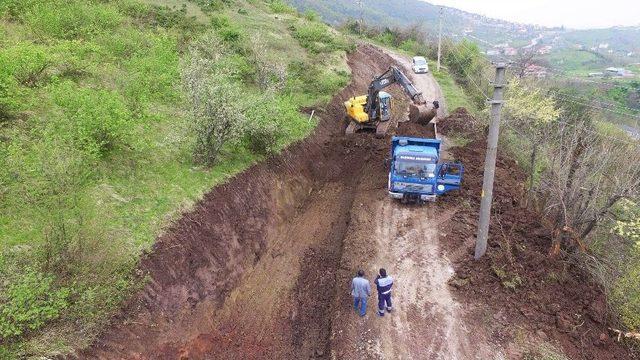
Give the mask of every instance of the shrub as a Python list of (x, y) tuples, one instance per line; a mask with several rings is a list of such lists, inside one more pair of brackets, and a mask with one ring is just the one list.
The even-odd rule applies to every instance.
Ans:
[(304, 14), (304, 18), (307, 20), (312, 22), (317, 21), (319, 20), (319, 16), (317, 13), (312, 10), (307, 10)]
[(105, 155), (119, 144), (124, 143), (131, 126), (131, 114), (117, 93), (109, 90), (98, 90), (80, 87), (68, 81), (51, 88), (52, 97), (55, 103), (62, 111), (62, 116), (55, 121), (51, 122), (47, 133), (62, 136), (68, 136), (81, 148), (87, 153), (101, 157)]
[(0, 120), (9, 118), (22, 108), (24, 92), (23, 86), (27, 86), (32, 87), (38, 84), (44, 77), (44, 72), (50, 63), (49, 56), (46, 52), (44, 47), (30, 43), (21, 43), (0, 50)]
[(293, 37), (299, 41), (300, 45), (309, 50), (316, 53), (328, 50), (331, 51), (331, 46), (334, 42), (334, 39), (332, 35), (324, 24), (316, 23), (304, 23), (293, 26), (292, 25)]
[(292, 14), (296, 13), (296, 10), (281, 0), (270, 0), (269, 3), (269, 8), (270, 8), (272, 12), (279, 14)]
[(124, 65), (130, 76), (121, 79), (124, 90), (124, 94), (128, 101), (129, 108), (136, 116), (140, 116), (146, 109), (149, 102), (158, 101), (170, 102), (178, 99), (179, 70), (178, 68), (179, 60), (176, 48), (176, 40), (169, 36), (148, 34), (150, 35), (143, 37), (147, 46), (139, 49)]
[(248, 141), (249, 149), (254, 152), (263, 155), (275, 153), (277, 149), (277, 145), (280, 134), (280, 130), (277, 124), (273, 122), (261, 122), (249, 121), (247, 127), (245, 136)]
[(0, 65), (5, 72), (11, 75), (21, 84), (25, 86), (34, 86), (43, 78), (45, 70), (51, 63), (50, 57), (47, 53), (47, 49), (43, 46), (31, 43), (21, 42), (14, 46), (8, 47), (0, 51)]
[(6, 339), (21, 335), (26, 332), (36, 330), (48, 322), (59, 317), (64, 309), (68, 307), (69, 290), (65, 288), (55, 288), (54, 283), (54, 278), (32, 269), (28, 269), (19, 275), (17, 281), (8, 285), (0, 294), (0, 337)]
[(245, 138), (247, 141), (250, 150), (256, 153), (264, 155), (274, 153), (277, 149), (278, 140), (283, 135), (282, 126), (282, 120), (281, 116), (286, 116), (286, 111), (280, 99), (273, 95), (267, 94), (267, 95), (255, 98), (250, 100), (250, 104), (245, 112), (247, 120)]
[(0, 122), (11, 117), (17, 111), (21, 109), (21, 95), (22, 91), (16, 79), (3, 68), (0, 62)]
[(211, 60), (195, 57), (183, 68), (183, 82), (190, 101), (193, 118), (191, 125), (191, 132), (194, 137), (193, 155), (195, 161), (209, 166), (215, 164), (222, 149), (227, 143), (239, 140), (243, 132), (245, 120), (239, 101), (242, 97), (242, 90), (237, 83), (222, 74), (212, 73)]
[[(628, 270), (616, 283), (612, 291), (611, 298), (614, 305), (620, 314), (621, 319), (624, 325), (632, 331), (640, 331), (640, 280), (640, 266), (632, 266)], [(639, 264), (635, 260), (632, 264)]]
[(211, 24), (214, 29), (222, 29), (230, 26), (230, 20), (228, 16), (220, 14), (213, 14), (211, 17)]
[(24, 16), (24, 20), (32, 27), (33, 31), (43, 37), (51, 36), (55, 38), (64, 39), (90, 38), (104, 31), (115, 29), (122, 22), (122, 18), (117, 10), (110, 6), (101, 4), (93, 4), (77, 0), (52, 0), (36, 3)]

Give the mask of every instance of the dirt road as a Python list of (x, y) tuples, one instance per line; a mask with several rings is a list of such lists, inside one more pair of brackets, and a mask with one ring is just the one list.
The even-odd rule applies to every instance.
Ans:
[[(498, 351), (481, 336), (470, 336), (471, 327), (465, 324), (462, 314), (463, 310), (450, 293), (448, 282), (454, 272), (450, 262), (444, 255), (439, 243), (440, 225), (448, 221), (455, 212), (455, 206), (432, 204), (421, 206), (404, 205), (390, 199), (386, 192), (386, 178), (380, 175), (387, 172), (381, 164), (365, 167), (351, 213), (352, 218), (344, 240), (344, 247), (339, 276), (343, 289), (335, 298), (332, 325), (332, 358), (343, 359), (491, 359)], [(350, 300), (347, 286), (356, 269), (363, 268), (372, 281), (380, 267), (384, 267), (395, 279), (393, 294), (394, 308), (393, 313), (379, 319), (376, 314), (377, 302), (375, 295), (371, 298), (367, 317), (361, 320), (349, 306)], [(410, 72), (410, 61), (398, 55), (386, 52), (400, 65), (426, 99), (442, 101), (440, 89), (430, 73), (417, 75)], [(404, 135), (425, 136), (424, 131), (414, 124), (402, 123), (396, 133)]]
[(392, 58), (396, 63), (401, 66), (405, 74), (410, 74), (413, 83), (422, 93), (426, 101), (429, 103), (437, 99), (441, 105), (438, 111), (438, 117), (444, 117), (447, 113), (446, 103), (441, 90), (437, 82), (431, 72), (424, 74), (412, 74), (412, 66), (411, 59), (405, 56), (383, 49), (380, 50)]

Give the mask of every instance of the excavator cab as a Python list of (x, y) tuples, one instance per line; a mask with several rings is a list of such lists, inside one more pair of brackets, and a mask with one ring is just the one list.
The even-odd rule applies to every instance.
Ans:
[(391, 105), (392, 99), (391, 95), (385, 92), (381, 91), (380, 91), (378, 97), (379, 95), (379, 101), (380, 121), (389, 121), (391, 118)]
[(372, 117), (371, 119), (365, 108), (368, 99), (367, 95), (354, 97), (350, 98), (344, 103), (347, 113), (349, 123), (345, 133), (352, 134), (359, 130), (368, 129), (375, 130), (377, 135), (383, 136), (387, 129), (389, 120), (391, 120), (392, 108), (392, 97), (388, 92), (380, 91), (377, 95), (377, 101), (373, 102), (371, 110)]

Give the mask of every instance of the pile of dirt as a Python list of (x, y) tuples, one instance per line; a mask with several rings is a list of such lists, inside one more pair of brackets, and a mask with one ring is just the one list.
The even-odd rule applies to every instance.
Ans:
[[(533, 349), (541, 342), (556, 343), (571, 359), (617, 359), (634, 357), (629, 349), (611, 339), (607, 329), (607, 309), (603, 291), (585, 272), (563, 259), (551, 259), (548, 255), (551, 239), (550, 231), (541, 223), (541, 216), (523, 206), (526, 175), (514, 160), (499, 150), (493, 197), (492, 218), (487, 255), (479, 261), (472, 259), (480, 200), (486, 143), (486, 136), (476, 130), (478, 122), (463, 109), (457, 109), (451, 115), (438, 123), (440, 131), (445, 135), (452, 134), (461, 135), (472, 140), (467, 146), (449, 149), (454, 157), (465, 165), (464, 183), (461, 191), (451, 196), (443, 197), (438, 206), (446, 208), (457, 206), (458, 210), (443, 233), (442, 243), (455, 266), (456, 276), (450, 282), (460, 302), (468, 304), (470, 309), (475, 309), (470, 315), (475, 321), (487, 323), (492, 331), (491, 336), (499, 343), (521, 343), (513, 357), (519, 357), (528, 346)], [(535, 334), (534, 338), (525, 334)]]
[(477, 134), (481, 129), (480, 123), (469, 113), (467, 109), (459, 107), (449, 114), (445, 119), (438, 122), (438, 130), (444, 134), (452, 135), (459, 134)]

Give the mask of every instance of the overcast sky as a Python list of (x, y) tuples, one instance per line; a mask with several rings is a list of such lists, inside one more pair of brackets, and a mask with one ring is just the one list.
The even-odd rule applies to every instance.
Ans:
[(510, 21), (548, 26), (563, 26), (571, 28), (599, 28), (620, 25), (640, 25), (640, 0), (547, 0), (433, 0), (428, 2), (457, 8), (463, 10), (491, 17)]

